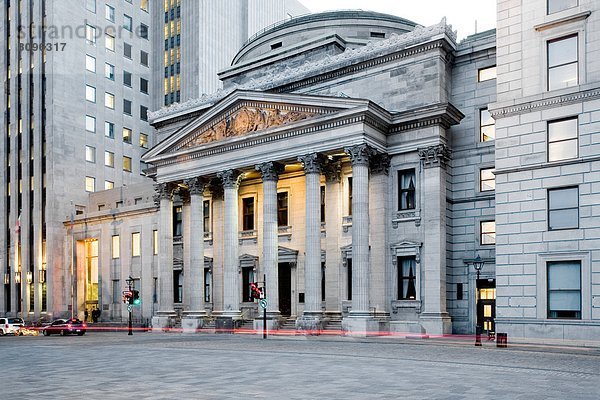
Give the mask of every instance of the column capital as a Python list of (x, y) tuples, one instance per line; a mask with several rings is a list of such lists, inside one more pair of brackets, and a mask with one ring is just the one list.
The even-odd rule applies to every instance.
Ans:
[(369, 159), (376, 154), (376, 150), (364, 143), (357, 145), (353, 146), (344, 148), (344, 150), (349, 156), (351, 160), (351, 165), (369, 165)]
[(194, 177), (196, 178), (186, 179), (184, 182), (188, 188), (190, 196), (191, 195), (202, 195), (208, 183), (203, 177)]
[(235, 189), (239, 188), (242, 178), (242, 173), (237, 170), (232, 169), (217, 173), (217, 177), (221, 180), (224, 188), (227, 189), (231, 189), (231, 188)]
[(447, 163), (450, 159), (451, 153), (447, 146), (443, 144), (436, 145), (418, 149), (418, 153), (422, 163), (425, 168), (440, 167), (445, 168)]
[(210, 182), (208, 186), (209, 189), (211, 193), (212, 198), (215, 199), (223, 199), (223, 188), (222, 181), (218, 178), (213, 178)]
[(160, 201), (165, 199), (172, 200), (173, 198), (173, 185), (169, 182), (165, 183), (159, 183), (154, 185), (155, 194), (153, 197), (154, 202), (156, 206), (160, 206)]
[(255, 166), (256, 170), (261, 172), (261, 176), (263, 181), (278, 181), (280, 175), (284, 170), (284, 165), (277, 162), (266, 162)]
[(338, 159), (337, 161), (332, 161), (326, 164), (323, 169), (323, 172), (326, 178), (326, 181), (330, 183), (341, 182), (341, 163)]
[(315, 173), (319, 175), (322, 171), (325, 161), (324, 157), (320, 154), (316, 153), (311, 153), (306, 155), (298, 157), (298, 161), (303, 162), (305, 174)]
[(389, 175), (390, 162), (390, 158), (388, 154), (384, 153), (380, 153), (373, 156), (370, 161), (370, 166), (372, 174), (382, 174)]

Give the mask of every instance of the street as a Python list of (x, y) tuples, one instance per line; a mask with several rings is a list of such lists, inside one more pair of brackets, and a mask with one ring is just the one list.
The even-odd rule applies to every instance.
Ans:
[(479, 348), (473, 346), (431, 343), (424, 340), (362, 339), (335, 337), (274, 337), (264, 340), (257, 336), (200, 334), (196, 335), (137, 333), (129, 337), (126, 332), (89, 332), (81, 337), (0, 337), (0, 357), (3, 367), (0, 399), (30, 398), (75, 399), (315, 399), (425, 399), (598, 399), (600, 395), (600, 349), (552, 351), (532, 351), (526, 348), (512, 347), (500, 349), (490, 346)]

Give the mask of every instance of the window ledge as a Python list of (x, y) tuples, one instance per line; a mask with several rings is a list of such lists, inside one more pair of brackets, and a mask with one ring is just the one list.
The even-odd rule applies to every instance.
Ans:
[(281, 238), (285, 238), (289, 241), (291, 240), (292, 234), (292, 226), (279, 226), (278, 229), (278, 237)]
[(204, 232), (204, 241), (211, 245), (213, 244), (213, 233), (211, 232)]
[(391, 305), (392, 307), (392, 313), (397, 315), (398, 311), (398, 310), (405, 309), (414, 309), (418, 314), (421, 310), (421, 301), (419, 300), (393, 300)]
[(416, 227), (420, 226), (421, 220), (420, 210), (413, 209), (415, 210), (405, 210), (397, 211), (395, 216), (392, 220), (392, 228), (397, 229), (399, 223), (410, 222), (414, 221)]
[(342, 218), (342, 224), (343, 232), (346, 233), (348, 232), (350, 227), (352, 227), (352, 216), (345, 216), (343, 217)]
[(534, 29), (539, 32), (558, 26), (565, 24), (571, 23), (587, 19), (591, 15), (591, 11), (585, 11), (576, 14), (561, 18), (534, 26)]
[(239, 244), (243, 244), (244, 241), (252, 240), (255, 243), (257, 243), (257, 239), (258, 233), (257, 235), (257, 230), (247, 230), (245, 231), (240, 231), (239, 234)]

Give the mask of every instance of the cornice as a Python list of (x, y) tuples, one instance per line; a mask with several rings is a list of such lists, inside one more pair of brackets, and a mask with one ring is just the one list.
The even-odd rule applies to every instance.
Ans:
[(596, 87), (590, 89), (568, 94), (559, 95), (543, 99), (535, 100), (528, 102), (505, 106), (491, 109), (490, 112), (494, 119), (512, 116), (532, 112), (532, 111), (545, 109), (577, 103), (583, 101), (587, 101), (600, 99), (600, 87)]

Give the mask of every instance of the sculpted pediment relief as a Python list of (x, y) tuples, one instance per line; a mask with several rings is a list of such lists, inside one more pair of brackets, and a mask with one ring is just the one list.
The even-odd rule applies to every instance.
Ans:
[(222, 140), (230, 137), (241, 136), (250, 133), (257, 132), (284, 125), (303, 120), (314, 116), (317, 113), (289, 110), (284, 110), (277, 108), (264, 108), (245, 106), (233, 113), (224, 117), (213, 124), (202, 128), (194, 134), (192, 138), (179, 147), (181, 149), (190, 148), (205, 144)]

